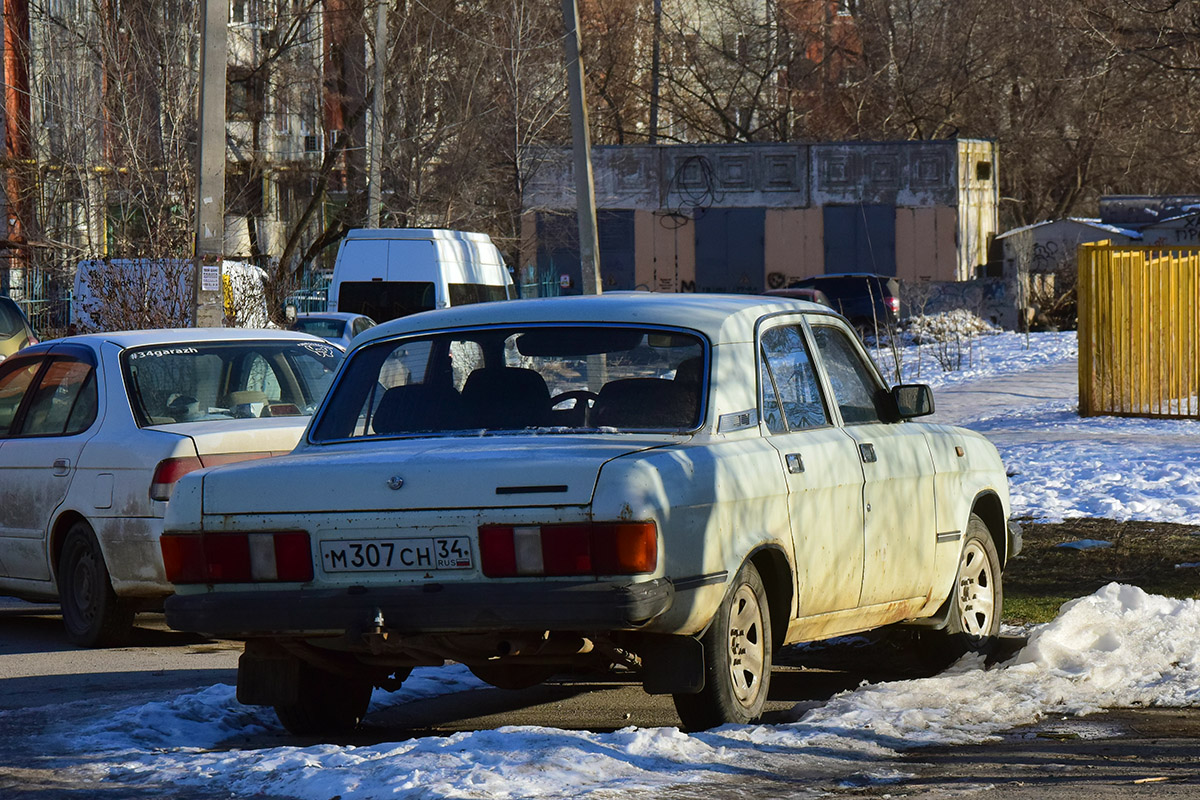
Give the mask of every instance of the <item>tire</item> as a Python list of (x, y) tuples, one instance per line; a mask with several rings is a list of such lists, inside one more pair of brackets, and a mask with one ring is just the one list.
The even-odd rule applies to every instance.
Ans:
[(704, 648), (704, 689), (699, 693), (673, 695), (676, 709), (685, 728), (689, 730), (701, 730), (725, 724), (749, 724), (761, 715), (769, 690), (773, 647), (768, 600), (760, 575), (752, 563), (745, 563), (701, 640)]
[(373, 687), (369, 680), (352, 678), (328, 672), (305, 662), (301, 662), (299, 677), (299, 699), (295, 703), (275, 704), (274, 709), (281, 723), (291, 734), (304, 736), (349, 733), (358, 726), (368, 709)]
[(998, 638), (1003, 605), (1003, 592), (1000, 562), (994, 542), (986, 525), (978, 515), (972, 514), (963, 543), (954, 585), (949, 600), (949, 611), (945, 628), (937, 631), (922, 632), (920, 639), (924, 657), (930, 666), (944, 666), (969, 653), (987, 655), (995, 648)]
[(75, 645), (92, 648), (118, 646), (127, 643), (131, 637), (135, 612), (131, 604), (115, 595), (103, 556), (95, 536), (89, 525), (82, 521), (74, 524), (67, 533), (61, 553), (58, 580), (61, 611), (68, 638)]

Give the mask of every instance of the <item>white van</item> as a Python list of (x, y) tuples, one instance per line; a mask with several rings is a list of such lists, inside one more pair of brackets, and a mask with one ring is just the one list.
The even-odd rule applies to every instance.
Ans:
[[(130, 259), (90, 259), (77, 262), (71, 310), (71, 321), (80, 332), (183, 327), (191, 326), (195, 261), (185, 258), (134, 258)], [(225, 327), (262, 328), (270, 326), (264, 287), (268, 274), (261, 268), (247, 263), (225, 260), (220, 268)]]
[(328, 310), (363, 314), (380, 322), (435, 308), (515, 298), (515, 288), (500, 252), (487, 234), (441, 229), (394, 228), (390, 229), (356, 229), (348, 232), (338, 251), (328, 297)]

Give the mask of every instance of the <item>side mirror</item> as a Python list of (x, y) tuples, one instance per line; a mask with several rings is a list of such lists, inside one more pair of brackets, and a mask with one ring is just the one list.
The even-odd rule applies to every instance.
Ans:
[(905, 419), (933, 414), (935, 409), (932, 391), (928, 385), (922, 384), (902, 384), (892, 387), (891, 394), (896, 406), (899, 417)]

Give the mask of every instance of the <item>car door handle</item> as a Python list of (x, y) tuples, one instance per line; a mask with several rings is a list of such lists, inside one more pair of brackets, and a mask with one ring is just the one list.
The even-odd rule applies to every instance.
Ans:
[(66, 476), (70, 470), (70, 460), (65, 458), (58, 458), (53, 463), (54, 476)]
[(861, 457), (864, 463), (873, 463), (877, 461), (877, 456), (872, 443), (861, 443), (859, 447)]
[(803, 473), (805, 470), (801, 455), (798, 453), (788, 453), (785, 457), (789, 474), (796, 474)]

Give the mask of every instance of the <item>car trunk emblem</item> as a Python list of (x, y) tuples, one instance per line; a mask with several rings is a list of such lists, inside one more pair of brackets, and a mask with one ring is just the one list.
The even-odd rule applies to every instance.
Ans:
[(404, 480), (399, 476), (391, 476), (387, 481), (387, 486), (393, 490), (398, 490), (403, 486)]

